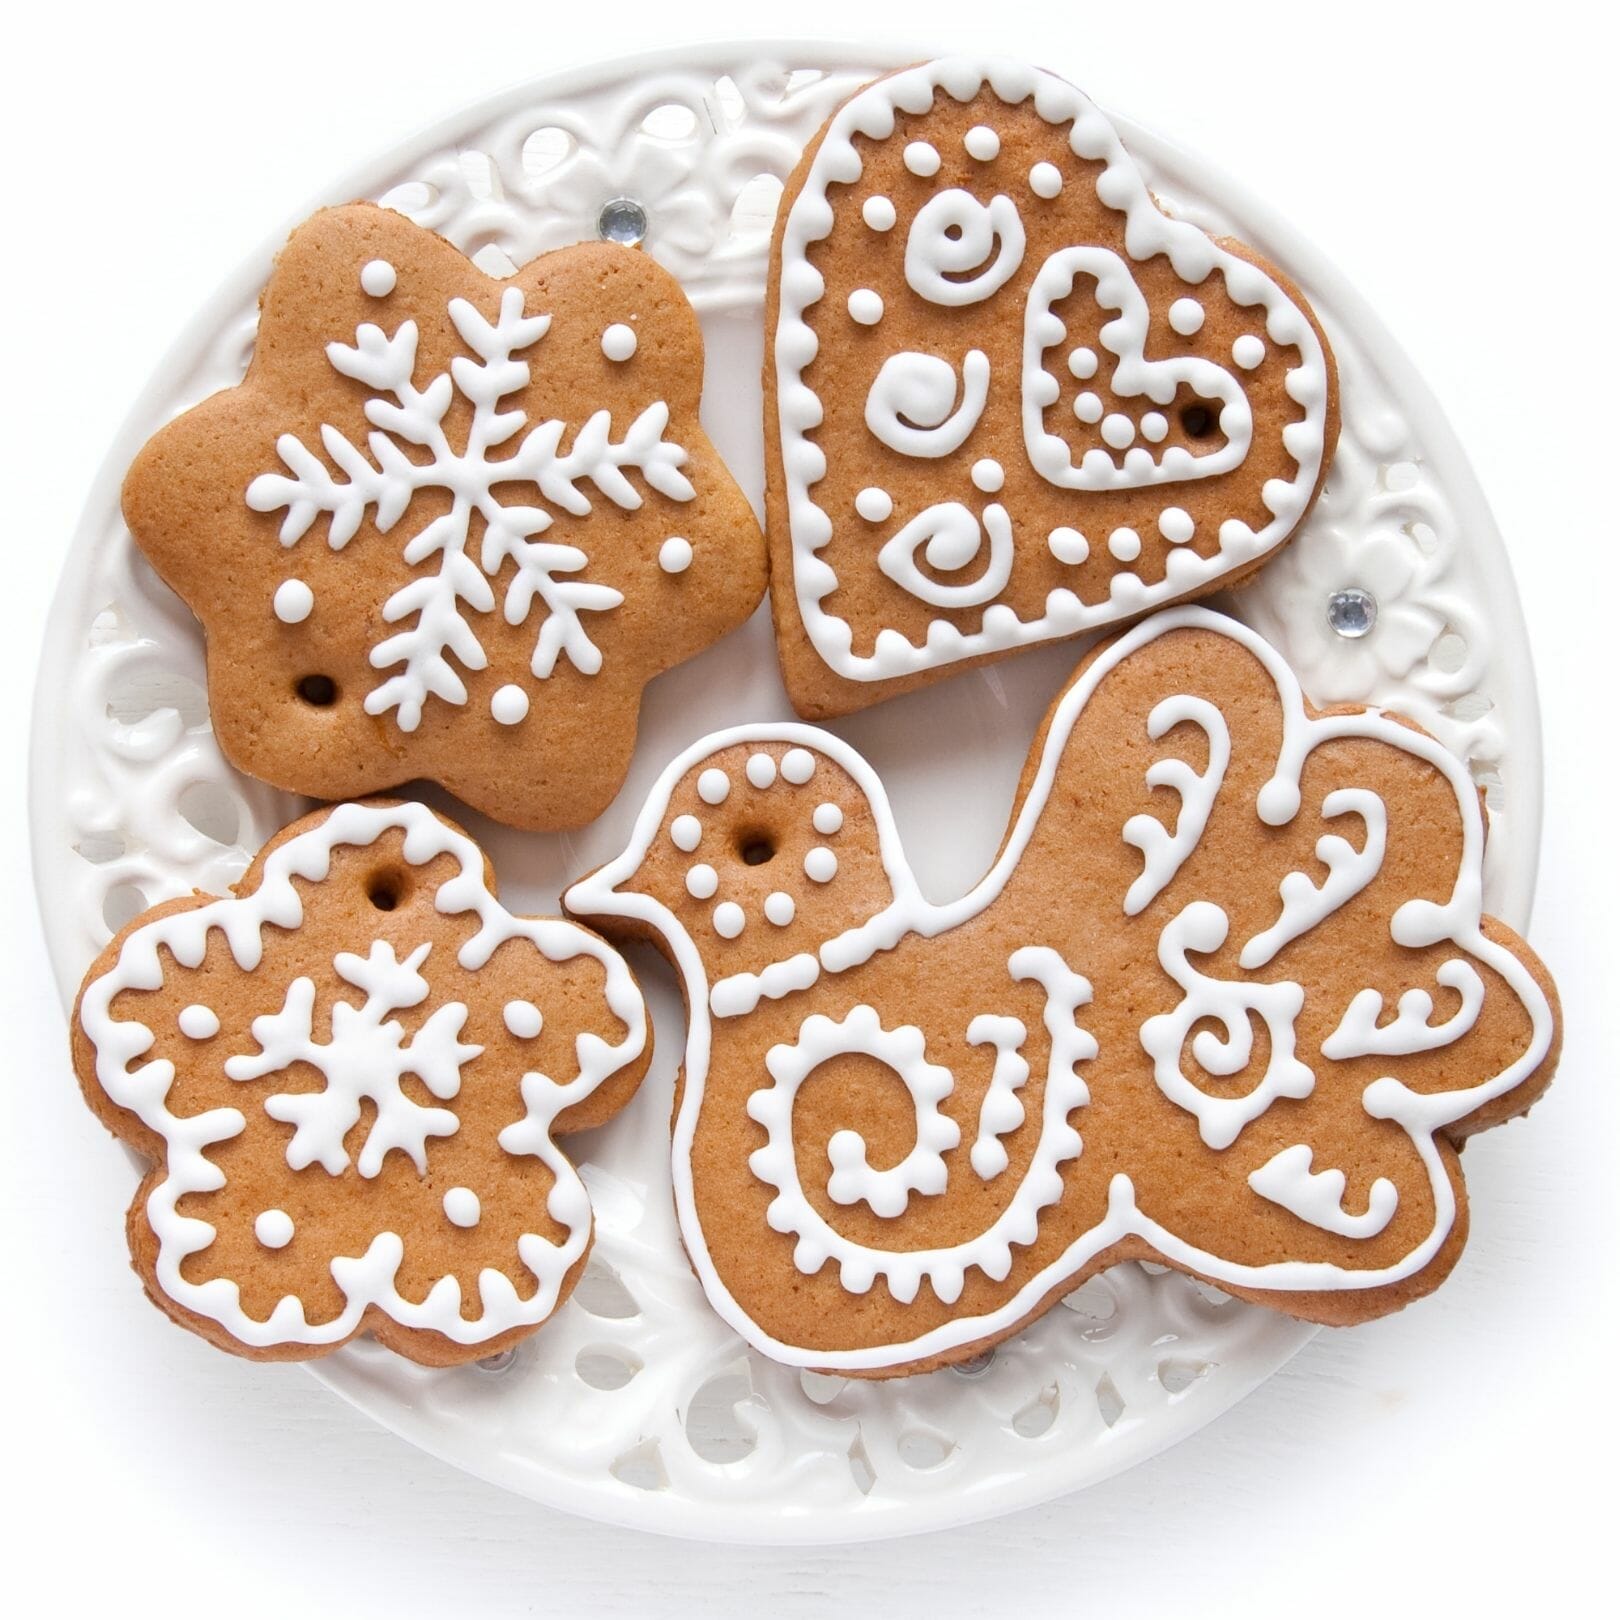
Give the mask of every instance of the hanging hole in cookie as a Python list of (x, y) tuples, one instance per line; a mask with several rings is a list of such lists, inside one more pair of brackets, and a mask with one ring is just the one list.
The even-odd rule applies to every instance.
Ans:
[(1200, 440), (1212, 437), (1218, 429), (1217, 415), (1210, 405), (1199, 402), (1183, 406), (1179, 413), (1179, 419), (1183, 432), (1191, 439)]
[(322, 674), (311, 674), (301, 677), (295, 684), (295, 691), (300, 700), (311, 707), (324, 708), (330, 707), (337, 701), (338, 689), (332, 677)]
[(403, 875), (393, 869), (371, 874), (367, 881), (366, 895), (369, 902), (377, 911), (390, 912), (398, 908), (404, 896)]
[(738, 852), (745, 866), (756, 867), (769, 863), (776, 853), (776, 843), (770, 835), (758, 832), (750, 832), (740, 835), (738, 842)]

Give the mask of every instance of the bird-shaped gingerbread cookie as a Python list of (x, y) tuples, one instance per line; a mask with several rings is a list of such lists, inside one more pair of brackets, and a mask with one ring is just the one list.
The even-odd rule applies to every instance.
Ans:
[(1025, 771), (1010, 832), (992, 870), (962, 899), (935, 906), (918, 892), (876, 774), (840, 739), (791, 723), (739, 728), (701, 741), (664, 772), (623, 855), (570, 889), (566, 905), (615, 935), (653, 937), (678, 968), (691, 1022), (674, 1128), (674, 1184), (683, 1237), (711, 1303), (751, 1344), (789, 1364), (883, 1377), (967, 1358), (1008, 1335), (1100, 1268), (1128, 1259), (1152, 1259), (1305, 1319), (1344, 1324), (1393, 1310), (1436, 1287), (1458, 1259), (1468, 1224), (1458, 1149), (1469, 1134), (1527, 1110), (1551, 1078), (1559, 1040), (1555, 992), (1524, 942), (1481, 910), (1485, 813), (1465, 767), (1419, 727), (1377, 710), (1313, 711), (1279, 654), (1243, 626), (1205, 609), (1181, 606), (1093, 650), (1054, 705)]

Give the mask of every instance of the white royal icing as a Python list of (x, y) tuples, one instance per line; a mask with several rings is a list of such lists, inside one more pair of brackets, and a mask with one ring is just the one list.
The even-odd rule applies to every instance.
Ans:
[(379, 299), (386, 297), (393, 292), (397, 284), (397, 273), (394, 266), (386, 260), (375, 259), (368, 262), (362, 267), (360, 278), (362, 289), (368, 296)]
[(446, 1190), (443, 1199), (443, 1206), (447, 1219), (454, 1225), (463, 1229), (475, 1227), (481, 1218), (481, 1202), (476, 1193), (469, 1188), (457, 1186)]
[[(754, 1347), (787, 1364), (853, 1372), (905, 1365), (1010, 1331), (1101, 1254), (1134, 1236), (1166, 1260), (1223, 1286), (1282, 1292), (1378, 1289), (1416, 1274), (1440, 1251), (1458, 1218), (1455, 1191), (1434, 1134), (1519, 1085), (1545, 1061), (1554, 1032), (1551, 1008), (1529, 967), (1484, 932), (1482, 914), (1483, 813), (1468, 769), (1434, 739), (1374, 710), (1311, 716), (1293, 673), (1274, 650), (1245, 626), (1198, 607), (1177, 607), (1137, 624), (1101, 650), (1059, 700), (1015, 821), (991, 871), (964, 897), (941, 906), (925, 900), (910, 869), (882, 784), (864, 759), (836, 736), (799, 724), (739, 726), (699, 741), (668, 766), (647, 799), (625, 852), (567, 892), (572, 912), (628, 919), (661, 933), (686, 984), (689, 1018), (683, 1087), (673, 1130), (672, 1177), (684, 1244), (712, 1307)], [(1393, 1263), (1362, 1265), (1300, 1260), (1236, 1262), (1187, 1242), (1140, 1207), (1130, 1175), (1111, 1173), (1106, 1214), (995, 1307), (888, 1345), (796, 1345), (771, 1337), (738, 1302), (713, 1264), (696, 1207), (691, 1155), (709, 1069), (714, 1020), (750, 1013), (763, 993), (788, 994), (866, 962), (912, 935), (934, 939), (978, 916), (998, 898), (1030, 846), (1076, 724), (1100, 684), (1127, 659), (1162, 636), (1188, 627), (1227, 637), (1253, 654), (1277, 686), (1284, 725), (1275, 770), (1253, 803), (1261, 822), (1284, 827), (1300, 813), (1300, 778), (1314, 750), (1339, 738), (1371, 738), (1425, 763), (1451, 787), (1463, 842), (1450, 898), (1406, 901), (1389, 922), (1395, 944), (1420, 950), (1445, 941), (1492, 972), (1524, 1007), (1532, 1031), (1522, 1053), (1478, 1085), (1420, 1092), (1387, 1075), (1366, 1087), (1361, 1100), (1370, 1118), (1392, 1121), (1413, 1145), (1427, 1175), (1434, 1223)], [(677, 786), (715, 752), (745, 744), (803, 747), (843, 770), (867, 800), (892, 900), (875, 915), (784, 964), (769, 993), (738, 975), (712, 988), (699, 946), (666, 904), (635, 884)], [(795, 1234), (795, 1266), (809, 1273), (831, 1260), (845, 1289), (864, 1293), (881, 1277), (895, 1300), (913, 1299), (924, 1277), (944, 1301), (959, 1297), (967, 1270), (1008, 1277), (1013, 1247), (1034, 1242), (1041, 1212), (1062, 1195), (1059, 1165), (1084, 1155), (1068, 1116), (1090, 1100), (1076, 1066), (1096, 1056), (1096, 1043), (1077, 1021), (1092, 992), (1084, 979), (1046, 947), (1023, 947), (1009, 958), (1009, 975), (1042, 984), (1051, 1049), (1037, 1140), (1020, 1184), (983, 1234), (948, 1249), (867, 1248), (827, 1223), (805, 1194), (790, 1135), (791, 1075), (808, 1076), (806, 1046), (826, 1050), (835, 1037), (809, 1014), (787, 1051), (796, 1054), (748, 1106), (764, 1110), (768, 1143), (749, 1163), (773, 1190), (771, 1226)], [(1223, 982), (1201, 972), (1188, 958), (1221, 947), (1230, 925), (1220, 906), (1200, 900), (1177, 906), (1160, 931), (1159, 957), (1183, 996), (1177, 1009), (1147, 1020), (1140, 1034), (1165, 1094), (1196, 1117), (1207, 1140), (1232, 1141), (1271, 1099), (1302, 1096), (1315, 1078), (1295, 1049), (1293, 1020), (1302, 987), (1289, 981)], [(1369, 1238), (1385, 1227), (1394, 1206), (1375, 1180), (1365, 1213), (1345, 1212), (1343, 1176), (1331, 1168), (1315, 1171), (1296, 1147), (1261, 1167), (1256, 1193), (1314, 1226), (1352, 1238)], [(1228, 735), (1224, 715), (1191, 696), (1166, 699), (1148, 719), (1156, 738), (1187, 717), (1210, 739), (1210, 763), (1199, 773), (1183, 762), (1178, 829), (1142, 840), (1152, 899), (1188, 858), (1179, 835), (1188, 812), (1201, 827), (1221, 783), (1214, 762)], [(1462, 1035), (1474, 1020), (1469, 982), (1446, 964), (1440, 981), (1463, 996), (1464, 1009), (1442, 1025), (1430, 1025), (1431, 998), (1408, 991), (1395, 1022), (1380, 1027), (1377, 992), (1360, 993), (1331, 1039), (1346, 1057), (1377, 1048), (1419, 1052)], [(985, 1181), (1006, 1173), (1000, 1150), (1019, 1094), (1015, 1021), (989, 1008), (970, 1025), (971, 1038), (994, 1054), (970, 1159), (971, 1172)], [(1209, 1097), (1179, 1071), (1183, 1044), (1202, 1020), (1216, 1024), (1192, 1036), (1193, 1057), (1217, 1078), (1236, 1072), (1253, 1012), (1273, 1041), (1260, 1101)], [(908, 1177), (883, 1184), (847, 1142), (842, 1191), (895, 1197)], [(925, 1120), (930, 1107), (925, 1089), (916, 1111)]]
[(534, 1003), (521, 999), (507, 1001), (503, 1008), (503, 1021), (511, 1034), (520, 1039), (533, 1039), (539, 1035), (543, 1027), (543, 1016), (540, 1010)]
[[(777, 323), (772, 342), (795, 601), (810, 642), (835, 674), (857, 682), (882, 681), (1095, 628), (1212, 587), (1219, 579), (1264, 557), (1292, 534), (1314, 494), (1325, 456), (1330, 362), (1308, 318), (1274, 279), (1191, 224), (1161, 213), (1109, 122), (1078, 89), (1017, 61), (952, 58), (902, 70), (860, 90), (828, 123), (783, 226)], [(1094, 245), (1059, 248), (1034, 269), (1025, 298), (1018, 387), (1025, 451), (1037, 476), (1075, 494), (1183, 484), (1233, 471), (1249, 457), (1255, 424), (1243, 381), (1261, 338), (1239, 342), (1231, 369), (1190, 352), (1147, 360), (1152, 316), (1131, 266), (1162, 255), (1190, 290), (1217, 276), (1235, 303), (1253, 309), (1270, 342), (1299, 351), (1283, 383), (1300, 416), (1279, 430), (1296, 472), (1264, 484), (1260, 526), (1234, 516), (1214, 525), (1215, 550), (1171, 553), (1163, 577), (1151, 584), (1129, 571), (1137, 556), (1119, 556), (1105, 596), (1085, 602), (1072, 590), (1051, 591), (1034, 618), (995, 600), (1011, 581), (1014, 559), (993, 555), (964, 590), (905, 564), (917, 539), (934, 536), (953, 507), (968, 515), (948, 520), (953, 536), (990, 521), (940, 494), (924, 512), (909, 514), (879, 554), (888, 577), (935, 609), (986, 608), (977, 624), (936, 617), (918, 640), (886, 626), (862, 652), (839, 603), (853, 598), (823, 554), (844, 514), (826, 510), (814, 494), (827, 472), (826, 452), (813, 437), (832, 409), (805, 381), (822, 341), (810, 321), (828, 286), (811, 253), (834, 229), (834, 197), (862, 179), (871, 144), (892, 137), (900, 114), (926, 115), (939, 93), (962, 104), (986, 89), (1011, 106), (1029, 101), (1051, 132), (1053, 154), (1098, 166), (1091, 183), (1101, 201), (1124, 215), (1128, 259)], [(1044, 207), (1064, 190), (1064, 170), (1045, 157), (1033, 162), (1017, 198), (998, 192), (986, 199), (949, 185), (926, 196), (907, 224), (903, 275), (913, 294), (943, 308), (965, 308), (994, 299), (1021, 267), (1029, 244), (1021, 210)], [(960, 368), (943, 355), (893, 354), (877, 368), (864, 408), (867, 427), (884, 447), (907, 456), (946, 457), (968, 442), (982, 415), (990, 386), (988, 358), (971, 349)], [(1058, 379), (1045, 368), (1048, 351), (1066, 340), (1053, 304), (1071, 295), (1083, 277), (1105, 315), (1098, 340), (1108, 350), (1110, 391), (1140, 414), (1109, 416), (1105, 440), (1076, 456), (1065, 437), (1047, 431), (1043, 414), (1058, 397)], [(1172, 443), (1164, 410), (1180, 387), (1207, 401), (1219, 432), (1188, 445)], [(1204, 325), (1204, 305), (1190, 292), (1171, 301), (1166, 316), (1173, 331), (1189, 337)], [(910, 174), (931, 180), (941, 165), (934, 146), (913, 141), (903, 155)], [(901, 224), (895, 199), (885, 196), (860, 204), (868, 226), (887, 230)], [(1087, 389), (1073, 403), (1078, 421), (1092, 427), (1108, 416), (1100, 396)], [(1018, 515), (997, 507), (1009, 538)], [(888, 522), (866, 510), (857, 508), (863, 522)]]
[(1379, 1177), (1370, 1185), (1368, 1207), (1361, 1215), (1348, 1214), (1343, 1207), (1347, 1181), (1344, 1171), (1334, 1168), (1312, 1171), (1313, 1151), (1308, 1145), (1298, 1144), (1280, 1151), (1247, 1178), (1252, 1190), (1314, 1226), (1341, 1236), (1364, 1240), (1375, 1236), (1387, 1227), (1398, 1205), (1398, 1190), (1387, 1178)]
[(1156, 742), (1175, 726), (1189, 722), (1203, 731), (1208, 747), (1208, 760), (1202, 772), (1173, 756), (1155, 761), (1144, 775), (1148, 788), (1172, 788), (1181, 800), (1174, 828), (1168, 831), (1156, 817), (1145, 812), (1129, 818), (1122, 831), (1123, 840), (1143, 853), (1144, 870), (1128, 889), (1122, 906), (1127, 915), (1137, 915), (1165, 889), (1201, 840), (1231, 757), (1230, 735), (1224, 716), (1210, 701), (1186, 695), (1163, 699), (1149, 715), (1147, 734)]
[[(600, 670), (602, 658), (580, 615), (610, 611), (624, 599), (613, 587), (568, 577), (586, 568), (590, 558), (578, 546), (539, 540), (554, 518), (538, 505), (507, 505), (499, 494), (521, 484), (537, 486), (541, 500), (577, 518), (593, 511), (586, 484), (622, 510), (638, 510), (646, 499), (625, 474), (638, 471), (649, 487), (671, 501), (688, 502), (696, 493), (682, 471), (687, 450), (664, 438), (671, 411), (662, 400), (648, 405), (615, 442), (610, 412), (599, 409), (575, 432), (568, 452), (559, 449), (568, 426), (556, 418), (529, 427), (522, 410), (501, 408), (501, 401), (528, 386), (532, 370), (522, 355), (545, 338), (552, 316), (524, 314), (524, 291), (508, 285), (493, 323), (464, 298), (450, 300), (448, 314), (468, 351), (419, 388), (415, 380), (419, 332), (415, 320), (403, 321), (391, 336), (369, 321), (358, 326), (353, 346), (333, 341), (325, 351), (332, 369), (372, 390), (363, 412), (371, 428), (364, 451), (329, 423), (321, 428), (321, 445), (337, 471), (293, 433), (281, 434), (275, 446), (286, 473), (263, 473), (249, 483), (245, 503), (256, 512), (284, 511), (280, 541), (290, 548), (325, 514), (329, 548), (342, 551), (370, 512), (377, 531), (387, 534), (406, 517), (420, 491), (442, 492), (450, 498), (450, 510), (408, 533), (402, 555), (413, 566), (438, 557), (436, 572), (418, 574), (388, 597), (380, 615), (388, 625), (415, 620), (370, 649), (369, 662), (378, 671), (393, 670), (365, 698), (366, 713), (393, 714), (401, 731), (415, 731), (430, 696), (458, 705), (467, 703), (467, 687), (452, 658), (471, 671), (486, 668), (489, 659), (470, 616), (495, 610), (494, 580), (506, 577), (502, 615), (511, 626), (526, 622), (537, 599), (544, 610), (529, 667), (537, 680), (551, 677), (560, 655), (587, 676)], [(454, 448), (444, 428), (458, 395), (473, 407), (464, 446)], [(625, 348), (613, 334), (630, 328), (610, 327), (603, 337), (604, 350)], [(483, 521), (476, 553), (471, 551), (474, 516)], [(501, 460), (490, 452), (516, 439), (516, 448)]]
[(527, 692), (520, 685), (509, 683), (500, 687), (492, 694), (490, 702), (491, 714), (499, 724), (509, 726), (518, 724), (528, 715), (531, 701)]
[(267, 1249), (279, 1250), (287, 1246), (295, 1234), (295, 1224), (290, 1216), (283, 1210), (276, 1208), (263, 1211), (255, 1218), (254, 1229), (257, 1241)]
[(273, 596), (272, 605), (275, 616), (280, 622), (290, 625), (302, 623), (310, 616), (314, 606), (314, 594), (312, 588), (304, 581), (296, 579), (286, 579), (278, 586)]
[[(158, 1244), (154, 1280), (169, 1298), (251, 1346), (336, 1344), (356, 1332), (367, 1309), (378, 1308), (402, 1326), (434, 1331), (459, 1344), (476, 1344), (550, 1315), (564, 1279), (589, 1246), (590, 1201), (577, 1172), (550, 1138), (552, 1121), (641, 1054), (648, 1036), (645, 1008), (625, 962), (598, 938), (567, 920), (514, 917), (489, 893), (479, 846), (418, 803), (339, 805), (319, 824), (269, 850), (255, 891), (154, 918), (128, 935), (110, 969), (86, 985), (78, 1011), (102, 1091), (163, 1141), (163, 1158), (143, 1211)], [(330, 1320), (311, 1323), (299, 1298), (286, 1294), (262, 1321), (243, 1311), (237, 1282), (221, 1277), (189, 1282), (184, 1263), (215, 1240), (215, 1227), (177, 1207), (188, 1194), (221, 1189), (227, 1178), (208, 1151), (247, 1129), (242, 1109), (258, 1107), (296, 1127), (287, 1147), (289, 1164), (321, 1164), (333, 1174), (349, 1162), (343, 1139), (365, 1098), (377, 1108), (359, 1153), (358, 1173), (374, 1175), (387, 1148), (400, 1147), (421, 1165), (433, 1139), (456, 1131), (455, 1115), (404, 1096), (398, 1081), (408, 1071), (439, 1100), (454, 1098), (462, 1066), (479, 1048), (459, 1040), (468, 1010), (457, 1002), (441, 1006), (407, 1039), (388, 1011), (419, 1005), (429, 992), (419, 970), (429, 954), (424, 944), (401, 961), (385, 943), (338, 958), (338, 972), (360, 997), (338, 995), (329, 1012), (331, 1040), (317, 1039), (312, 982), (300, 977), (287, 988), (281, 1009), (252, 1020), (257, 1052), (230, 1057), (225, 1070), (241, 1087), (241, 1105), (176, 1116), (166, 1106), (177, 1074), (169, 1058), (145, 1058), (157, 1039), (145, 1024), (110, 1012), (121, 991), (161, 989), (172, 962), (191, 969), (203, 963), (211, 931), (218, 930), (237, 968), (250, 975), (261, 963), (265, 929), (297, 929), (304, 917), (305, 894), (326, 880), (335, 848), (368, 845), (397, 829), (403, 861), (418, 867), (446, 858), (455, 870), (436, 889), (435, 906), (444, 915), (472, 915), (479, 925), (456, 954), (461, 968), (476, 972), (507, 940), (525, 939), (552, 962), (588, 956), (602, 966), (605, 1004), (626, 1028), (616, 1044), (582, 1033), (575, 1043), (576, 1077), (562, 1084), (532, 1072), (521, 1081), (523, 1113), (500, 1132), (499, 1145), (515, 1157), (540, 1157), (555, 1178), (545, 1209), (565, 1232), (558, 1243), (529, 1232), (516, 1239), (517, 1256), (537, 1280), (533, 1296), (523, 1300), (501, 1272), (483, 1272), (477, 1310), (465, 1316), (458, 1279), (443, 1275), (420, 1301), (404, 1298), (396, 1285), (409, 1234), (379, 1230), (362, 1255), (333, 1258), (330, 1271), (345, 1304)], [(254, 1083), (292, 1061), (312, 1064), (327, 1083), (321, 1091), (281, 1093)], [(261, 1244), (290, 1241), (291, 1223), (282, 1211), (265, 1211), (254, 1224)]]
[(607, 359), (616, 363), (622, 363), (632, 358), (638, 347), (637, 334), (631, 326), (623, 323), (613, 323), (604, 330), (601, 341), (602, 352)]
[(658, 555), (658, 563), (663, 572), (673, 575), (685, 572), (693, 562), (694, 550), (691, 542), (684, 537), (673, 536), (663, 540)]
[(192, 1040), (203, 1040), (211, 1038), (218, 1033), (221, 1026), (219, 1018), (213, 1009), (201, 1004), (193, 1003), (182, 1009), (177, 1018), (177, 1025), (183, 1035)]
[(981, 350), (969, 350), (962, 362), (960, 392), (956, 367), (940, 356), (908, 351), (887, 358), (868, 392), (864, 418), (870, 431), (891, 449), (913, 458), (939, 458), (956, 451), (976, 427), (987, 400), (990, 377), (989, 360)]

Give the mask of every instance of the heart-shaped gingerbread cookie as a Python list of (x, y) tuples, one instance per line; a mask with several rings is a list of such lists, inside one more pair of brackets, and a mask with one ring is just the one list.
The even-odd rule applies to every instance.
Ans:
[(1255, 254), (1163, 213), (1109, 121), (1072, 85), (1017, 62), (948, 60), (911, 68), (866, 87), (833, 116), (790, 180), (775, 244), (767, 322), (768, 508), (776, 623), (784, 676), (796, 708), (808, 717), (845, 713), (962, 667), (1211, 593), (1248, 575), (1296, 532), (1320, 489), (1338, 430), (1335, 367), (1325, 337), (1297, 289)]

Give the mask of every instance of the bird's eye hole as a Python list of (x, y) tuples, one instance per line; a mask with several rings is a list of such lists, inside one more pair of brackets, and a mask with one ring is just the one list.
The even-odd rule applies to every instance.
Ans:
[(774, 856), (777, 850), (774, 841), (766, 835), (754, 833), (746, 835), (739, 841), (739, 853), (744, 863), (749, 866), (758, 866), (768, 863)]
[(1214, 435), (1218, 426), (1216, 414), (1207, 404), (1194, 403), (1183, 407), (1180, 413), (1181, 424), (1188, 437), (1196, 440), (1208, 438)]

